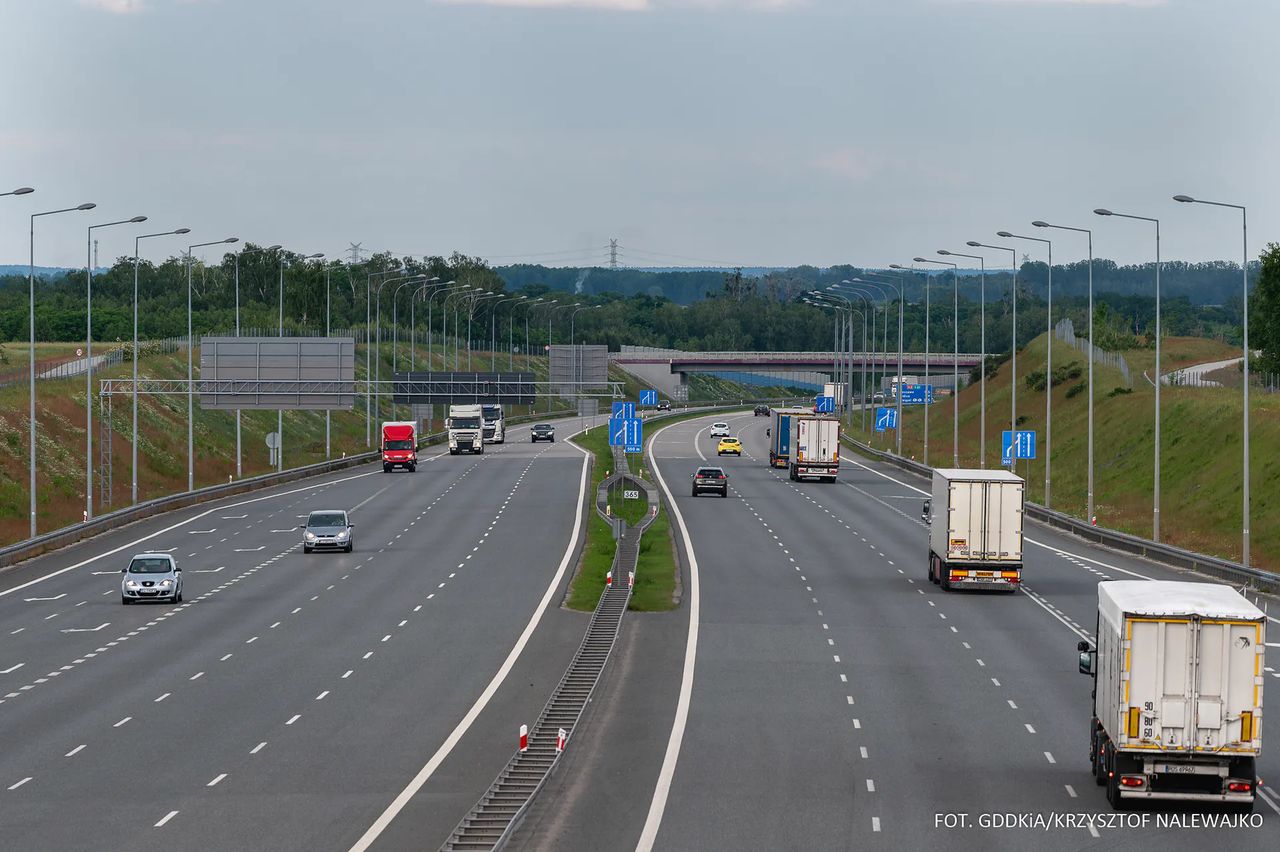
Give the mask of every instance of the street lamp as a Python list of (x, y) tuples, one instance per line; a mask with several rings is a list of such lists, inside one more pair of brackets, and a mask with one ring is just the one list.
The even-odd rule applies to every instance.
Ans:
[(1087, 523), (1094, 524), (1096, 520), (1094, 509), (1094, 364), (1095, 352), (1093, 290), (1093, 273), (1092, 230), (1066, 226), (1054, 225), (1040, 220), (1032, 221), (1033, 226), (1041, 228), (1050, 228), (1087, 234), (1088, 247), (1088, 381), (1087, 448)]
[[(402, 270), (396, 269), (371, 272), (367, 273), (366, 286), (366, 447), (372, 447), (372, 435), (371, 428), (372, 420), (371, 399), (375, 393), (370, 384), (371, 378), (374, 374), (374, 367), (372, 359), (374, 331), (372, 307), (372, 279), (375, 275), (379, 276), (396, 274)], [(377, 337), (378, 355), (380, 360), (380, 298), (377, 324)], [(382, 285), (385, 281), (379, 284), (379, 294)]]
[[(530, 355), (529, 348), (529, 317), (532, 312), (532, 306), (543, 302), (543, 296), (538, 298), (526, 301), (514, 306), (512, 310), (512, 315), (509, 321), (509, 349), (511, 348), (512, 336), (512, 325), (514, 318), (515, 309), (521, 307), (526, 307), (530, 310), (526, 311), (525, 320), (526, 342), (524, 349), (524, 354), (526, 358)], [(509, 355), (509, 371), (513, 370), (513, 360)]]
[[(508, 302), (519, 302), (528, 298), (521, 294), (504, 298), (496, 302), (492, 305), (491, 316), (491, 367), (495, 372), (497, 369), (496, 342), (496, 321), (497, 309), (499, 306)], [(511, 369), (510, 362), (510, 333), (511, 321), (513, 317), (514, 306), (509, 311), (509, 344), (508, 348), (509, 360), (509, 370)]]
[(989, 245), (976, 241), (967, 241), (968, 246), (1011, 252), (1011, 266), (1013, 271), (1012, 294), (1011, 372), (1011, 470), (1015, 464), (1012, 439), (1017, 430), (1017, 411), (1016, 407), (1017, 385), (1017, 306), (1017, 276), (1018, 272), (1016, 248), (1004, 246)]
[[(903, 281), (905, 276), (893, 274), (899, 281), (894, 285), (898, 292), (899, 301), (898, 320), (898, 343), (899, 347), (898, 370), (895, 395), (896, 399), (897, 419), (898, 427), (896, 431), (897, 452), (900, 457), (902, 453), (902, 399), (904, 334), (903, 319), (905, 300), (905, 291)], [(883, 283), (881, 282), (866, 282), (860, 278), (854, 278), (853, 281), (868, 283)], [(863, 274), (879, 274), (865, 272)], [(881, 277), (889, 277), (886, 273)]]
[(131, 460), (132, 464), (131, 489), (131, 502), (136, 504), (138, 497), (138, 384), (139, 341), (138, 337), (139, 295), (139, 244), (141, 239), (172, 235), (185, 235), (191, 231), (185, 227), (171, 231), (135, 236), (133, 308), (132, 379), (132, 439)]
[(1246, 206), (1198, 199), (1185, 195), (1175, 195), (1174, 200), (1183, 203), (1196, 203), (1239, 210), (1241, 214), (1242, 234), (1242, 285), (1243, 373), (1243, 479), (1242, 564), (1247, 568), (1250, 563), (1250, 424), (1249, 391), (1250, 378), (1249, 367), (1250, 352), (1248, 337), (1248, 257), (1247, 234), (1247, 211)]
[(582, 381), (581, 354), (576, 347), (574, 332), (574, 323), (578, 312), (585, 310), (596, 309), (602, 307), (601, 305), (584, 305), (571, 312), (571, 326), (570, 345), (571, 349), (574, 353), (575, 363), (574, 379), (577, 386), (577, 395), (580, 399), (582, 390), (581, 385)]
[[(376, 411), (381, 415), (380, 395), (381, 333), (380, 311), (381, 305), (380, 299), (382, 289), (388, 284), (399, 282), (407, 282), (415, 279), (420, 280), (425, 277), (422, 273), (394, 278), (385, 278), (380, 282), (375, 290), (375, 298), (377, 319), (376, 323), (377, 329), (378, 351), (379, 356), (374, 363), (374, 388), (373, 393)], [(395, 346), (394, 342), (395, 322), (393, 318), (393, 360), (392, 367), (394, 372)], [(393, 398), (393, 413), (395, 403)]]
[(16, 196), (34, 193), (35, 189), (28, 187), (21, 187), (11, 191), (0, 193), (0, 196)]
[[(925, 350), (924, 365), (925, 380), (923, 441), (923, 464), (928, 467), (929, 433), (929, 414), (931, 402), (930, 341), (930, 298), (929, 289), (930, 275), (926, 271), (923, 286), (925, 306)], [(890, 264), (890, 268), (907, 272), (907, 268), (899, 264)], [(909, 270), (914, 274), (914, 268)]]
[(833, 319), (833, 349), (832, 380), (836, 385), (845, 384), (845, 398), (849, 405), (846, 409), (846, 420), (851, 427), (852, 351), (848, 351), (848, 359), (845, 358), (846, 352), (843, 346), (843, 340), (847, 336), (851, 345), (852, 335), (851, 329), (852, 319), (852, 300), (841, 294), (824, 291), (814, 294), (820, 298), (831, 298), (841, 300), (835, 305), (813, 301), (808, 298), (803, 299), (806, 303), (820, 307), (832, 307), (836, 309)]
[(1051, 420), (1053, 384), (1052, 353), (1054, 334), (1052, 314), (1052, 241), (1044, 238), (1014, 234), (1003, 230), (997, 232), (997, 236), (1007, 239), (1018, 239), (1045, 243), (1048, 252), (1047, 311), (1046, 372), (1046, 410), (1045, 433), (1045, 480), (1044, 505), (1046, 509), (1051, 507)]
[(93, 433), (92, 412), (92, 386), (93, 366), (92, 343), (92, 270), (93, 266), (92, 249), (93, 244), (92, 233), (96, 229), (125, 224), (137, 224), (147, 221), (147, 216), (136, 216), (128, 219), (88, 226), (87, 231), (86, 256), (86, 356), (86, 458), (85, 462), (86, 482), (86, 506), (84, 516), (86, 522), (93, 518), (93, 455), (92, 437)]
[[(236, 337), (240, 337), (240, 291), (239, 282), (240, 260), (243, 255), (251, 253), (278, 251), (283, 247), (279, 244), (268, 247), (246, 248), (235, 254), (234, 269), (235, 311), (235, 323)], [(236, 479), (242, 478), (241, 425), (241, 410), (237, 407), (236, 412)]]
[(901, 390), (903, 370), (903, 311), (904, 293), (901, 286), (884, 282), (870, 281), (857, 277), (840, 282), (844, 285), (858, 285), (875, 288), (875, 292), (885, 300), (884, 366), (886, 376), (888, 371), (888, 345), (887, 341), (888, 325), (888, 301), (891, 294), (890, 287), (896, 289), (899, 297), (898, 369), (895, 387), (896, 407), (898, 428), (895, 429), (897, 454), (902, 456), (902, 413)]
[(959, 468), (958, 407), (958, 397), (960, 388), (958, 356), (959, 352), (958, 341), (958, 263), (938, 260), (922, 257), (916, 257), (912, 260), (917, 263), (925, 263), (950, 266), (953, 276), (953, 386), (952, 390), (953, 404), (953, 467)]
[(985, 362), (986, 358), (985, 339), (985, 261), (982, 256), (958, 253), (945, 250), (938, 250), (938, 254), (945, 256), (956, 256), (979, 260), (981, 272), (980, 303), (980, 450), (979, 468), (985, 469), (985, 409), (986, 369)]
[(1155, 224), (1155, 353), (1154, 459), (1153, 506), (1153, 541), (1160, 541), (1161, 451), (1161, 338), (1162, 333), (1161, 318), (1161, 288), (1160, 284), (1161, 264), (1160, 241), (1160, 224), (1157, 218), (1118, 213), (1102, 208), (1096, 208), (1095, 214), (1150, 222)]
[(192, 254), (193, 248), (224, 244), (232, 244), (239, 241), (239, 237), (229, 237), (222, 240), (190, 245), (187, 250), (187, 312), (188, 316), (187, 329), (188, 369), (187, 373), (188, 421), (187, 437), (188, 451), (188, 492), (194, 491), (194, 453), (193, 420), (194, 416), (193, 389), (194, 380), (193, 373), (193, 357), (194, 343), (192, 323)]
[[(442, 284), (439, 288), (427, 295), (428, 313), (428, 361), (429, 369), (433, 369), (432, 363), (433, 353), (433, 321), (432, 317), (433, 303), (435, 296), (450, 292), (455, 289), (469, 289), (469, 284), (456, 285), (456, 280), (452, 280)], [(442, 342), (442, 369), (447, 369), (447, 342)], [(442, 339), (443, 333), (446, 329), (442, 329)]]
[[(410, 304), (410, 331), (411, 335), (410, 346), (411, 351), (410, 364), (410, 372), (416, 371), (416, 302), (418, 294), (427, 286), (440, 280), (438, 276), (432, 276), (426, 279), (421, 286), (417, 288), (411, 293)], [(430, 363), (430, 357), (427, 362)]]
[[(282, 253), (280, 259), (279, 272), (278, 305), (278, 336), (283, 338), (283, 277), (287, 257)], [(278, 472), (283, 470), (283, 409), (281, 408), (276, 410), (278, 415), (277, 432), (276, 465)], [(313, 259), (320, 259), (324, 257), (324, 253), (316, 253), (301, 256), (297, 259), (303, 262)]]
[(501, 293), (485, 291), (476, 291), (469, 295), (470, 300), (467, 309), (467, 335), (466, 340), (468, 347), (467, 373), (472, 371), (473, 342), (471, 337), (472, 329), (472, 322), (479, 304), (482, 301), (501, 297)]
[[(90, 210), (96, 208), (96, 203), (85, 203), (74, 207), (66, 208), (30, 214), (29, 304), (29, 368), (30, 388), (29, 392), (30, 442), (29, 475), (30, 537), (34, 538), (37, 532), (36, 513), (37, 509), (36, 502), (36, 416), (35, 403), (36, 399), (34, 281), (34, 226), (36, 218), (60, 213)], [(16, 195), (29, 193), (30, 188), (22, 188), (11, 193)]]

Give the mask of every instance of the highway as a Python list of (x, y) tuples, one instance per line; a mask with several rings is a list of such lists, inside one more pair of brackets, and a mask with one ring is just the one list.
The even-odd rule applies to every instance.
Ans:
[[(927, 582), (927, 532), (920, 519), (923, 479), (846, 454), (838, 484), (796, 483), (766, 466), (766, 421), (746, 415), (729, 420), (751, 454), (718, 460), (730, 475), (730, 500), (689, 496), (687, 478), (704, 457), (717, 464), (706, 418), (673, 425), (651, 439), (652, 462), (671, 493), (688, 536), (682, 612), (657, 636), (643, 615), (625, 625), (619, 662), (628, 672), (604, 683), (589, 731), (582, 734), (521, 838), (525, 849), (897, 849), (947, 847), (961, 849), (1203, 848), (1209, 842), (1232, 848), (1266, 848), (1280, 844), (1280, 793), (1266, 786), (1255, 808), (1261, 829), (1187, 829), (1157, 826), (1155, 812), (1124, 815), (1147, 825), (1087, 824), (1087, 814), (1112, 819), (1103, 791), (1092, 780), (1087, 757), (1091, 680), (1077, 673), (1075, 642), (1093, 636), (1097, 582), (1103, 579), (1186, 579), (1185, 574), (1087, 545), (1037, 525), (1029, 525), (1024, 590), (1016, 595), (946, 592)], [(983, 814), (1075, 818), (1074, 825), (982, 828)], [(1264, 748), (1259, 777), (1280, 780), (1280, 753)], [(946, 827), (946, 814), (965, 814), (970, 827)], [(649, 644), (645, 656), (628, 653), (638, 634)], [(1274, 662), (1265, 681), (1280, 687)]]
[[(24, 564), (0, 578), (0, 718), (6, 747), (0, 752), (0, 837), (12, 849), (348, 849), (359, 841), (376, 848), (437, 847), (486, 787), (515, 744), (511, 719), (534, 719), (579, 641), (587, 616), (558, 609), (580, 523), (587, 457), (562, 439), (578, 426), (566, 420), (556, 444), (528, 444), (528, 427), (515, 427), (507, 444), (470, 457), (429, 448), (417, 473), (383, 474), (376, 464), (150, 519)], [(184, 604), (120, 605), (119, 572), (132, 552), (170, 551), (184, 570)], [(302, 555), (297, 525), (315, 508), (347, 508), (355, 524), (355, 553)]]

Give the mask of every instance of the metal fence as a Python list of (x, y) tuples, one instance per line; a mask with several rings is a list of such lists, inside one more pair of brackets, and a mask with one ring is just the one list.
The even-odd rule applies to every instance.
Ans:
[(1131, 371), (1127, 362), (1123, 355), (1111, 352), (1092, 346), (1091, 341), (1076, 336), (1072, 320), (1068, 318), (1064, 318), (1055, 325), (1055, 336), (1093, 359), (1092, 362), (1118, 370), (1123, 376), (1127, 386), (1132, 387)]

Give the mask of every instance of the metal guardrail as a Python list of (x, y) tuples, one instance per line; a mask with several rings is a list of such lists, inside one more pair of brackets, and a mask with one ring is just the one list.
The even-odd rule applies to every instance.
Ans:
[[(1280, 574), (1245, 566), (1240, 563), (1158, 542), (1120, 531), (1090, 525), (1075, 517), (1029, 502), (1025, 504), (1025, 515), (1038, 522), (1108, 548), (1172, 566), (1187, 569), (1236, 584), (1242, 584), (1258, 591), (1269, 592), (1280, 592)], [(931, 477), (933, 469), (918, 462), (881, 451), (846, 436), (845, 441), (862, 453), (920, 476)]]
[[(348, 468), (379, 460), (382, 451), (374, 450), (282, 471), (266, 474), (156, 498), (98, 516), (89, 521), (65, 527), (0, 548), (0, 573), (4, 573), (24, 561), (128, 524), (162, 513)], [(573, 415), (573, 411), (560, 411), (531, 415), (518, 415), (508, 419), (510, 423), (520, 423)], [(446, 432), (423, 435), (418, 446), (427, 446), (442, 442), (448, 437)]]

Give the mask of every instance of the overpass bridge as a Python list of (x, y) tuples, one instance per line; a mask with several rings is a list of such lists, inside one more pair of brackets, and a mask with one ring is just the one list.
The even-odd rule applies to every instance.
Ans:
[[(620, 352), (610, 354), (611, 362), (641, 379), (671, 398), (683, 398), (689, 373), (745, 374), (778, 379), (778, 383), (817, 384), (831, 380), (834, 363), (850, 354), (830, 351), (788, 351), (690, 352), (670, 349), (624, 346)], [(930, 375), (939, 377), (939, 384), (949, 385), (957, 359), (951, 353), (931, 352), (926, 360), (924, 352), (903, 353), (903, 375)], [(869, 381), (897, 374), (897, 352), (853, 352), (854, 373), (859, 375), (865, 357)], [(963, 384), (970, 369), (981, 362), (980, 353), (961, 353), (958, 358)]]

